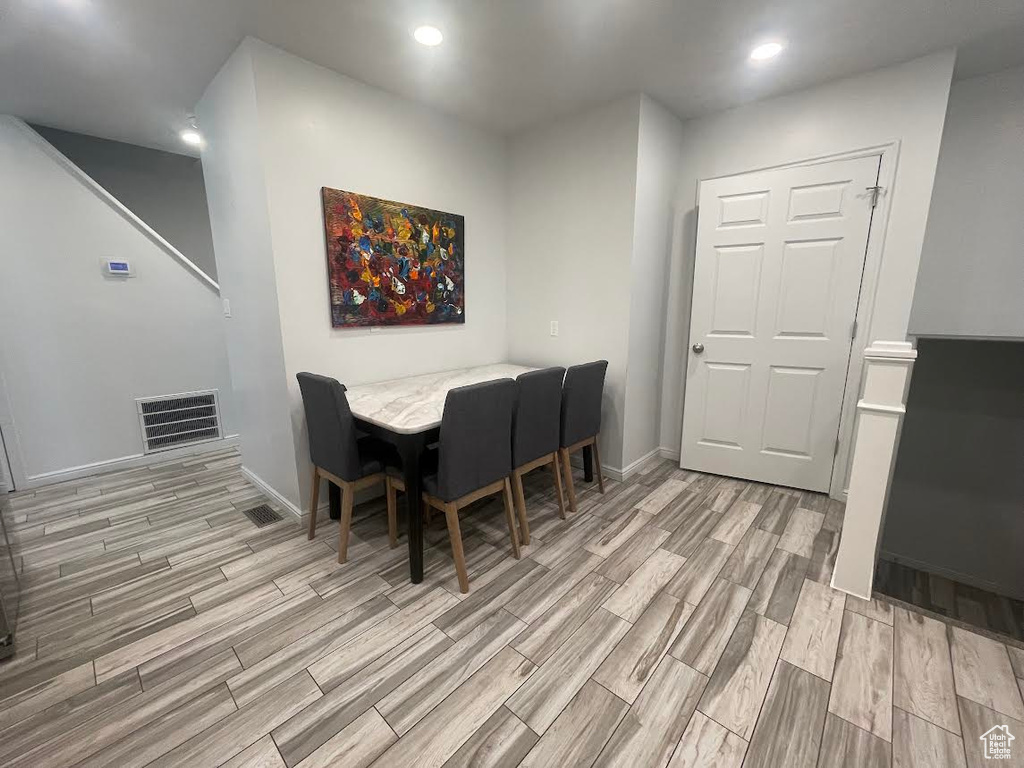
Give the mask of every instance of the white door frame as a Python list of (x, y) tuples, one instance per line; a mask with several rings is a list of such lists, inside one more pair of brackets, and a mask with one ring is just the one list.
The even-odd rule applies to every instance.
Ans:
[(22, 461), (13, 418), (13, 414), (8, 397), (4, 376), (4, 358), (2, 344), (0, 339), (0, 431), (0, 463), (6, 465), (0, 469), (0, 473), (6, 472), (8, 480), (9, 489), (15, 488), (20, 490), (25, 488), (26, 478)]
[[(857, 327), (850, 354), (839, 427), (839, 449), (834, 458), (829, 493), (830, 497), (845, 501), (847, 490), (854, 422), (856, 417), (856, 405), (863, 387), (864, 365), (863, 352), (870, 343), (875, 303), (893, 194), (901, 142), (897, 141), (831, 154), (811, 157), (783, 164), (751, 168), (740, 172), (698, 180), (696, 199), (699, 205), (701, 184), (707, 181), (769, 171), (871, 156), (881, 156), (878, 185), (883, 188), (872, 216), (856, 313)], [(687, 338), (683, 353), (690, 347), (691, 318), (687, 318)], [(685, 394), (688, 365), (683, 364), (684, 415), (685, 419)], [(695, 287), (691, 278), (690, 283), (690, 307), (692, 312), (692, 293)], [(690, 255), (695, 264), (695, 249)], [(692, 243), (696, 249), (696, 235)]]

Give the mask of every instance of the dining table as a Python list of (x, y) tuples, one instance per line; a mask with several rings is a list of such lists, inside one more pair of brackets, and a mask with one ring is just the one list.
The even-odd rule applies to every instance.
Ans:
[[(438, 440), (447, 392), (455, 388), (505, 378), (513, 378), (537, 368), (509, 363), (497, 363), (357, 385), (347, 389), (346, 394), (357, 428), (394, 446), (401, 460), (406, 492), (409, 557), (411, 581), (419, 584), (423, 579), (423, 519), (421, 503), (421, 464), (425, 448)], [(332, 519), (340, 516), (340, 489), (330, 483), (329, 488), (330, 512)], [(585, 479), (592, 480), (592, 458), (584, 454)]]

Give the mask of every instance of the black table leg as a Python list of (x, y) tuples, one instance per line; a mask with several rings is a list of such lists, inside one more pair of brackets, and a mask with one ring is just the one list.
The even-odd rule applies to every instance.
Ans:
[(403, 435), (395, 442), (402, 460), (402, 468), (406, 492), (408, 516), (409, 562), (412, 583), (421, 583), (423, 579), (423, 523), (421, 503), (420, 466), (421, 456), (425, 443), (423, 434)]
[(592, 445), (587, 445), (582, 448), (582, 454), (584, 473), (584, 478), (585, 482), (594, 482), (593, 463), (593, 449)]
[(341, 489), (332, 482), (328, 481), (329, 507), (329, 515), (331, 520), (339, 520), (341, 512)]

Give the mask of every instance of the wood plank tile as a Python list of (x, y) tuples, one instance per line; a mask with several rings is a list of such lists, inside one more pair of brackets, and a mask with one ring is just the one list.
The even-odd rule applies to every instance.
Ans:
[(1019, 689), (1016, 684), (1006, 646), (996, 641), (954, 626), (951, 630), (951, 649), (956, 691), (959, 695), (1018, 720), (1024, 720), (1024, 706)]
[(505, 610), (530, 624), (549, 609), (587, 575), (604, 562), (600, 556), (581, 550), (558, 563), (555, 567), (540, 575), (538, 579), (505, 604)]
[(584, 549), (602, 558), (607, 558), (649, 523), (653, 519), (653, 515), (639, 509), (635, 509), (618, 519), (585, 544)]
[(235, 757), (223, 764), (222, 768), (283, 768), (285, 764), (278, 751), (270, 735), (268, 734), (235, 756)]
[(284, 721), (322, 695), (308, 672), (303, 671), (258, 698), (150, 764), (154, 768), (181, 765), (214, 765), (224, 762), (233, 757)]
[(425, 768), (443, 765), (498, 709), (534, 673), (536, 666), (510, 648), (505, 648), (494, 657), (380, 757), (381, 765), (416, 765)]
[(444, 765), (444, 768), (513, 768), (521, 764), (522, 760), (538, 741), (538, 737), (523, 723), (505, 707), (500, 707)]
[(533, 677), (508, 700), (506, 706), (535, 732), (541, 736), (631, 627), (629, 623), (603, 609), (598, 609), (582, 627), (548, 658)]
[[(1019, 768), (1024, 765), (1024, 758), (1017, 742), (1020, 738), (1019, 734), (1024, 733), (1024, 722), (1007, 716), (959, 695), (958, 702), (961, 721), (963, 744), (966, 755), (966, 761), (969, 768), (986, 768), (994, 764), (1010, 765)], [(1015, 736), (1015, 740), (1011, 744), (1011, 758), (995, 761), (984, 756), (986, 743), (981, 737), (995, 726), (1007, 726), (1011, 734)]]
[(833, 571), (838, 550), (840, 536), (838, 531), (828, 530), (823, 526), (816, 537), (806, 577), (821, 583), (829, 585)]
[(157, 718), (153, 721), (133, 731), (126, 737), (92, 755), (75, 765), (92, 768), (127, 768), (145, 765), (206, 729), (237, 710), (226, 686), (221, 684)]
[[(894, 711), (893, 738), (893, 768), (932, 768), (938, 766), (953, 768), (967, 768), (963, 743), (960, 737), (896, 707)], [(954, 716), (960, 717), (954, 711)]]
[(703, 503), (696, 506), (684, 516), (678, 520), (671, 534), (662, 545), (662, 548), (688, 558), (692, 556), (700, 544), (707, 539), (720, 522), (723, 513), (717, 512), (709, 503)]
[(810, 510), (797, 507), (793, 511), (778, 543), (778, 548), (808, 558), (812, 555), (814, 541), (824, 522), (824, 514)]
[(763, 504), (755, 525), (761, 529), (778, 536), (784, 532), (790, 516), (799, 502), (799, 495), (794, 494), (787, 489), (776, 488), (772, 490)]
[(229, 680), (228, 684), (236, 701), (244, 704), (255, 699), (311, 665), (324, 655), (353, 641), (365, 631), (398, 612), (398, 608), (392, 604), (381, 594), (354, 608), (340, 617), (305, 635), (286, 647), (257, 662)]
[(685, 562), (684, 558), (664, 550), (659, 549), (634, 572), (612, 595), (604, 604), (605, 609), (629, 622), (636, 621), (658, 593), (676, 574)]
[(0, 764), (6, 765), (16, 759), (75, 729), (84, 723), (118, 704), (131, 700), (142, 692), (137, 674), (133, 670), (89, 688), (29, 717), (6, 729), (0, 742)]
[(887, 741), (891, 741), (892, 707), (893, 629), (887, 625), (850, 612), (845, 612), (834, 676), (829, 711)]
[(744, 610), (751, 593), (748, 589), (719, 578), (702, 600), (671, 647), (670, 652), (673, 657), (685, 663), (708, 677), (712, 674)]
[(667, 593), (692, 605), (698, 605), (713, 583), (729, 557), (733, 549), (728, 545), (713, 539), (706, 539), (678, 571), (675, 576), (664, 588)]
[(781, 658), (828, 681), (832, 679), (843, 620), (845, 594), (810, 580), (804, 580), (800, 595), (781, 654)]
[(786, 631), (785, 627), (749, 611), (741, 618), (702, 696), (699, 707), (702, 712), (746, 740), (750, 738), (774, 670)]
[(387, 695), (451, 646), (453, 642), (434, 626), (428, 624), (406, 640), (385, 653), (350, 678), (342, 685), (336, 687), (275, 728), (272, 734), (279, 750), (286, 763), (291, 766), (303, 760), (338, 733), (347, 727), (376, 702)]
[(1010, 657), (1011, 666), (1017, 678), (1024, 678), (1024, 649), (1019, 648), (1007, 645), (1007, 650)]
[(572, 699), (521, 764), (523, 768), (543, 766), (553, 768), (561, 766), (586, 765), (592, 764), (629, 708), (626, 703), (593, 681), (588, 681)]
[(697, 710), (693, 714), (669, 763), (667, 768), (740, 768), (747, 749), (746, 742)]
[(542, 664), (571, 636), (578, 630), (618, 587), (614, 582), (592, 573), (586, 577), (575, 587), (510, 643), (513, 648), (538, 665)]
[(617, 696), (630, 704), (634, 702), (690, 616), (694, 607), (663, 593), (657, 596), (594, 674), (592, 678)]
[(711, 531), (710, 536), (715, 539), (734, 546), (738, 545), (760, 512), (761, 506), (747, 501), (735, 501), (723, 514), (715, 528)]
[(561, 560), (577, 551), (609, 524), (608, 521), (593, 515), (585, 515), (581, 513), (578, 519), (570, 519), (563, 524), (565, 528), (552, 535), (540, 552), (531, 556), (532, 561), (549, 568), (554, 567)]
[(264, 584), (235, 600), (138, 640), (95, 659), (96, 680), (102, 681), (141, 664), (201, 634), (235, 620), (246, 613), (268, 608), (284, 598), (273, 584)]
[(667, 531), (651, 526), (646, 526), (613, 553), (596, 569), (594, 572), (621, 585), (645, 561), (649, 558), (670, 535)]
[(893, 704), (911, 714), (929, 721), (953, 733), (960, 733), (960, 724), (957, 712), (956, 696), (947, 625), (917, 613), (896, 607), (894, 637), (894, 681)]
[(753, 590), (756, 586), (779, 539), (777, 535), (753, 527), (744, 536), (741, 542), (735, 549), (721, 571), (722, 577)]
[(891, 764), (891, 755), (892, 749), (889, 743), (833, 714), (829, 714), (826, 721), (818, 765), (823, 768), (889, 768)]
[(757, 613), (782, 624), (789, 625), (801, 591), (805, 574), (809, 565), (809, 559), (777, 549), (772, 554), (754, 590), (748, 606)]
[(32, 687), (9, 696), (0, 701), (0, 732), (5, 729), (39, 712), (65, 700), (95, 685), (93, 665), (90, 661), (46, 680)]
[(506, 611), (501, 611), (479, 625), (390, 693), (376, 703), (376, 708), (399, 737), (406, 733), (448, 695), (462, 684), (512, 640), (527, 626)]
[(389, 585), (375, 573), (354, 582), (304, 611), (298, 616), (289, 616), (284, 620), (272, 622), (258, 632), (239, 641), (234, 648), (243, 666), (248, 668), (265, 658), (299, 640), (306, 635), (343, 616), (357, 607), (387, 590)]
[(883, 623), (893, 625), (894, 621), (894, 614), (893, 605), (880, 599), (864, 600), (849, 594), (846, 601), (846, 609)]
[(228, 651), (199, 665), (187, 675), (172, 679), (152, 690), (130, 697), (72, 729), (62, 731), (58, 737), (16, 760), (8, 765), (45, 766), (70, 766), (113, 744), (135, 730), (151, 723), (158, 718), (193, 698), (220, 684), (241, 667), (234, 654)]
[(326, 692), (341, 684), (363, 667), (414, 635), (459, 601), (443, 589), (436, 589), (421, 600), (403, 609), (368, 629), (345, 645), (323, 656), (308, 667), (308, 671), (321, 689)]
[[(760, 716), (756, 725), (744, 765), (753, 768), (770, 768), (776, 766), (798, 768), (802, 766), (813, 768), (817, 762), (822, 739), (822, 728), (826, 717), (829, 694), (829, 683), (810, 673), (780, 659), (776, 669)], [(823, 765), (832, 765), (826, 761)]]
[(485, 619), (499, 610), (541, 579), (547, 571), (528, 557), (517, 563), (492, 582), (480, 588), (472, 588), (469, 596), (458, 602), (435, 620), (435, 625), (455, 640), (464, 636)]
[(370, 765), (389, 747), (395, 743), (397, 738), (380, 715), (371, 707), (362, 715), (340, 731), (313, 753), (299, 764), (300, 768), (327, 768), (343, 764), (347, 768), (365, 768)]
[(615, 731), (594, 766), (620, 766), (624, 768), (641, 765), (652, 766), (665, 765), (679, 741), (707, 683), (707, 678), (674, 658), (666, 655), (658, 666), (653, 676)]
[(649, 494), (636, 505), (640, 511), (653, 515), (660, 512), (689, 486), (686, 482), (676, 479), (669, 479), (659, 485)]

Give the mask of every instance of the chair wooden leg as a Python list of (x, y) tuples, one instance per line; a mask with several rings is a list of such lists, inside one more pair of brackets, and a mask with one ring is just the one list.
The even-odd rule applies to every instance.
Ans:
[(464, 594), (469, 592), (469, 583), (458, 517), (458, 511), (454, 503), (446, 503), (445, 508), (445, 513), (460, 590)]
[(551, 469), (554, 477), (554, 482), (557, 495), (559, 511), (559, 515), (561, 519), (566, 519), (565, 506), (561, 473), (559, 466), (559, 458), (557, 452), (552, 455)]
[(338, 557), (338, 563), (344, 563), (347, 559), (347, 550), (354, 503), (354, 493), (350, 484), (346, 483), (340, 489), (342, 497), (342, 505), (339, 528)]
[(515, 514), (513, 510), (513, 502), (511, 488), (511, 484), (508, 478), (505, 478), (502, 493), (505, 511), (512, 547), (513, 556), (517, 559), (521, 558), (519, 539), (516, 528)]
[(320, 478), (318, 467), (313, 466), (311, 496), (308, 533), (308, 539), (312, 540), (315, 536), (315, 532), (317, 520), (317, 510), (319, 498)]
[(516, 511), (518, 516), (519, 526), (520, 533), (523, 545), (529, 545), (530, 541), (530, 535), (526, 512), (525, 496), (522, 481), (522, 474), (517, 470), (513, 470), (511, 481), (515, 498)]
[(397, 492), (390, 478), (385, 478), (388, 527), (389, 546), (392, 550), (397, 547)]
[(569, 451), (565, 448), (560, 448), (559, 452), (561, 457), (565, 476), (564, 478), (571, 512), (575, 514), (577, 510), (576, 496), (575, 493)]
[(593, 444), (593, 455), (596, 474), (600, 493), (604, 495), (605, 491), (603, 473), (598, 442), (598, 437), (595, 437)]

